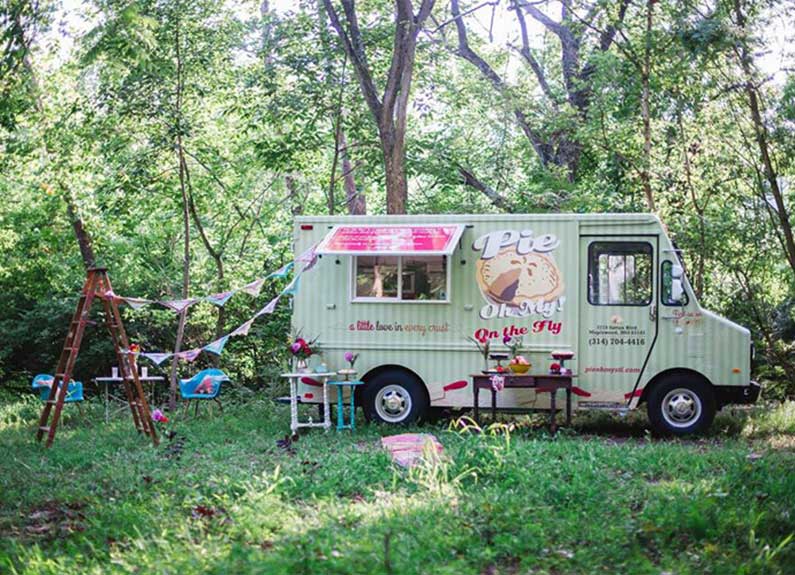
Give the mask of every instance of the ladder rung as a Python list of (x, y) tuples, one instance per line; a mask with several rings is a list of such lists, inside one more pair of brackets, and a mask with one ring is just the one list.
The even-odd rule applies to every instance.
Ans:
[(45, 403), (47, 403), (51, 405), (55, 405), (57, 404), (57, 400), (46, 400)]
[(50, 431), (50, 427), (48, 426), (40, 426), (39, 429), (39, 431), (49, 432)]

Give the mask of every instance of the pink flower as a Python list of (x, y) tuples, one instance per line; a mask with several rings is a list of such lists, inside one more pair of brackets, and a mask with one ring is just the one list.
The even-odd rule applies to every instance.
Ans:
[(152, 420), (158, 423), (168, 423), (168, 419), (160, 409), (155, 409), (151, 414)]
[(293, 354), (297, 354), (302, 349), (302, 345), (300, 342), (296, 341), (290, 347), (290, 349)]

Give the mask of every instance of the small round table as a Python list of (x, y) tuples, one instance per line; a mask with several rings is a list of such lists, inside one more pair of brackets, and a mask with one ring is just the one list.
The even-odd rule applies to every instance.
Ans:
[[(335, 386), (337, 394), (337, 431), (345, 429), (355, 430), (355, 390), (356, 386), (363, 385), (364, 381), (351, 379), (357, 372), (352, 369), (342, 369), (336, 373), (344, 379), (328, 381), (328, 385)], [(345, 424), (344, 411), (344, 401), (343, 392), (346, 385), (349, 389), (350, 397), (350, 406), (349, 423)]]

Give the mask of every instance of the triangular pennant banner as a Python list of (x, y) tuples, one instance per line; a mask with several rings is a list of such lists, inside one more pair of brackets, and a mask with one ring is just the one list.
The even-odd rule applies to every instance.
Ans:
[(260, 316), (265, 314), (269, 314), (273, 313), (280, 298), (280, 296), (278, 296), (273, 299), (265, 306), (256, 313), (254, 317), (256, 318)]
[(206, 296), (204, 299), (210, 303), (220, 307), (223, 307), (228, 300), (234, 295), (235, 291), (226, 291)]
[(256, 298), (260, 293), (263, 284), (266, 278), (260, 278), (240, 288), (240, 290)]
[(233, 331), (230, 335), (233, 336), (243, 336), (247, 335), (254, 321), (254, 317), (241, 325)]
[(160, 304), (178, 313), (182, 312), (190, 306), (199, 301), (195, 299), (184, 299), (182, 300), (171, 300), (159, 301)]
[(294, 265), (294, 262), (290, 262), (278, 270), (268, 275), (265, 279), (280, 278), (284, 278), (288, 276)]
[(141, 356), (148, 359), (154, 363), (159, 366), (161, 364), (166, 360), (174, 355), (171, 353), (142, 353)]
[(303, 264), (304, 264), (300, 271), (302, 272), (310, 270), (317, 263), (318, 257), (316, 252), (317, 244), (307, 250), (296, 259)]
[(130, 297), (121, 297), (120, 299), (126, 303), (135, 310), (139, 309), (144, 306), (155, 302), (152, 300), (142, 298)]
[(280, 295), (295, 295), (299, 287), (300, 281), (300, 273), (293, 278), (293, 279), (288, 285), (281, 293)]
[(221, 354), (230, 336), (231, 335), (226, 335), (201, 348), (205, 351), (218, 355)]
[(189, 362), (193, 362), (200, 354), (202, 350), (201, 348), (195, 348), (193, 349), (187, 350), (176, 354), (176, 357), (180, 360), (188, 361)]

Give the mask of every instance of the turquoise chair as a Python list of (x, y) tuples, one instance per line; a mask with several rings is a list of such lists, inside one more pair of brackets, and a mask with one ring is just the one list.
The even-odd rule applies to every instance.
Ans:
[[(218, 405), (221, 412), (223, 411), (222, 405), (219, 398), (222, 383), (230, 381), (229, 377), (221, 370), (216, 368), (202, 370), (198, 373), (189, 379), (180, 380), (180, 393), (184, 402), (186, 415), (188, 410), (190, 401), (195, 400), (214, 400)], [(211, 378), (212, 391), (209, 393), (197, 393), (196, 391), (207, 377)], [(195, 403), (195, 410), (194, 415), (198, 414), (199, 403)]]
[[(39, 392), (39, 396), (42, 402), (49, 400), (51, 383), (54, 381), (54, 376), (47, 374), (37, 374), (32, 381), (32, 389)], [(77, 403), (82, 414), (82, 409), (79, 402), (84, 401), (83, 388), (82, 382), (71, 381), (67, 387), (67, 393), (63, 403)], [(64, 385), (61, 382), (61, 387)]]

